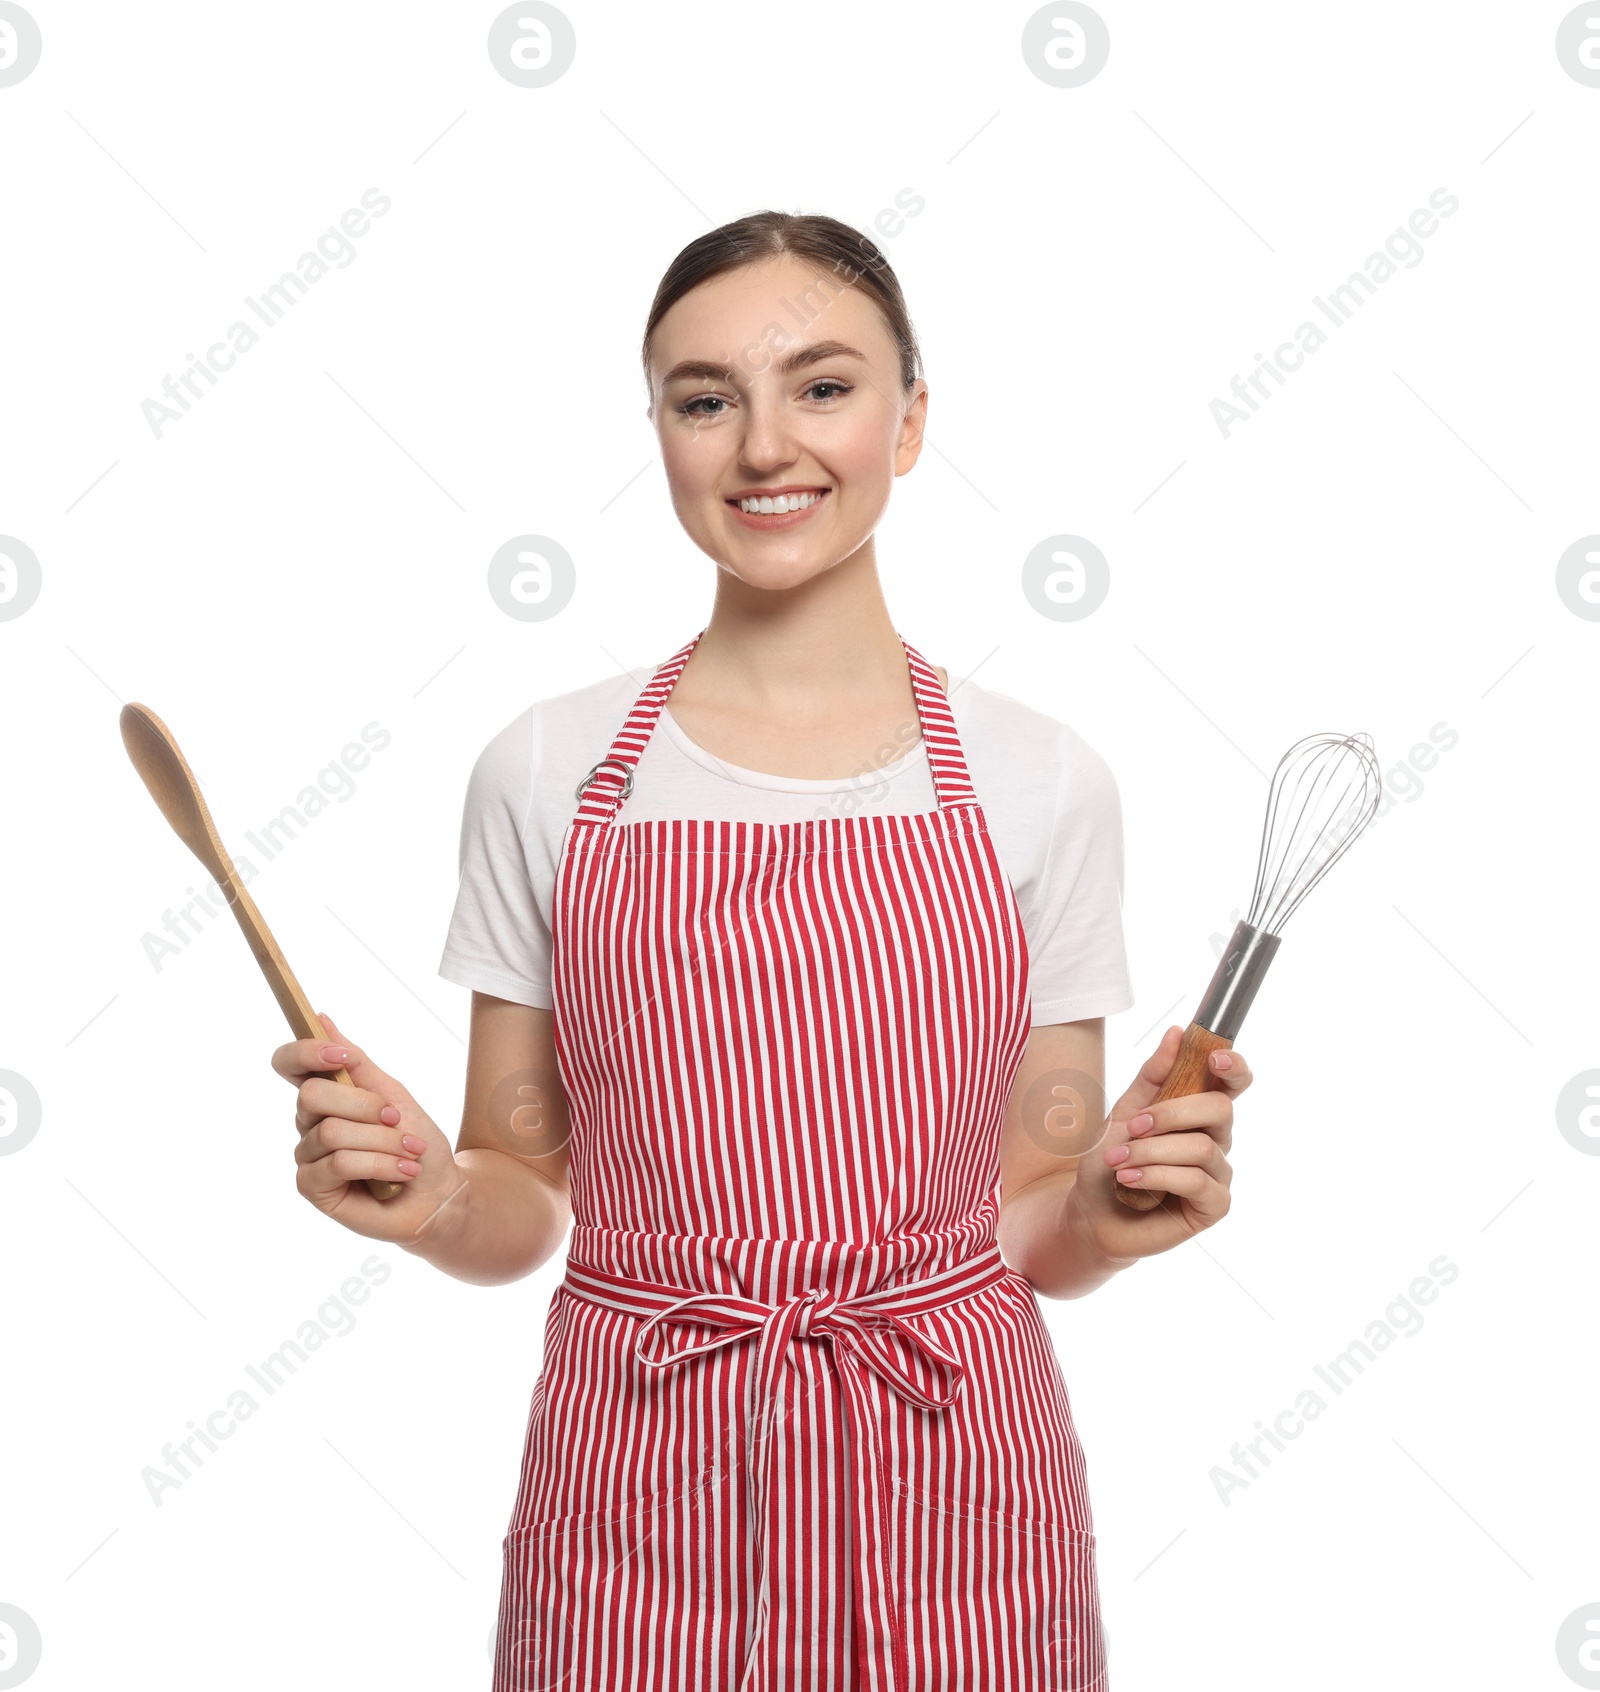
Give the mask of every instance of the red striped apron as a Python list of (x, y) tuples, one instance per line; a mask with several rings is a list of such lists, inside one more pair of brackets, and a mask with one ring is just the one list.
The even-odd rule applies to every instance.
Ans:
[(617, 822), (640, 755), (699, 636), (657, 670), (580, 794), (558, 867), (552, 920), (554, 1029), (572, 1128), (569, 1171), (574, 1218), (565, 1277), (552, 1298), (505, 1557), (493, 1692), (657, 1688), (911, 1691), (980, 1687), (1106, 1692), (1105, 1661), (1086, 1474), (1064, 1381), (1029, 1282), (1004, 1266), (996, 1244), (1001, 1123), (1029, 1029), (1028, 963), (1019, 912), (972, 786), (938, 675), (903, 639), (938, 803), (931, 813), (828, 816), (787, 824), (688, 820)]

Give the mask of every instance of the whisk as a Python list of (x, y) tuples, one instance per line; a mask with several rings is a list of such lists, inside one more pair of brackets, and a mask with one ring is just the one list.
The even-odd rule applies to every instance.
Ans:
[[(1155, 1102), (1195, 1094), (1216, 1084), (1208, 1062), (1211, 1052), (1231, 1047), (1280, 942), (1282, 926), (1310, 890), (1374, 819), (1382, 790), (1381, 774), (1370, 735), (1316, 734), (1294, 743), (1279, 762), (1272, 777), (1252, 899), (1247, 916), (1237, 924), (1183, 1039), (1172, 1069)], [(1169, 1195), (1114, 1183), (1119, 1200), (1140, 1211), (1156, 1208)]]

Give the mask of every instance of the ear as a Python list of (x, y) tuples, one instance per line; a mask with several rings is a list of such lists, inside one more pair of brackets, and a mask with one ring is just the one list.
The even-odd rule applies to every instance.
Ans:
[(926, 382), (919, 378), (904, 417), (896, 449), (895, 472), (897, 477), (908, 472), (918, 460), (922, 449), (928, 402), (928, 388)]

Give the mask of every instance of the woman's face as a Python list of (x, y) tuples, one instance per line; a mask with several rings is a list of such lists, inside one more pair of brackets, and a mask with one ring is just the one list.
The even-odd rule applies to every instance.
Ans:
[[(850, 557), (870, 538), (887, 507), (893, 479), (909, 470), (919, 457), (926, 409), (926, 383), (903, 389), (898, 350), (872, 297), (823, 266), (788, 255), (731, 271), (695, 287), (666, 311), (650, 346), (651, 409), (677, 517), (696, 544), (732, 576), (764, 590), (794, 587)], [(799, 496), (799, 510), (770, 511), (778, 495)], [(740, 508), (764, 497), (768, 513)]]

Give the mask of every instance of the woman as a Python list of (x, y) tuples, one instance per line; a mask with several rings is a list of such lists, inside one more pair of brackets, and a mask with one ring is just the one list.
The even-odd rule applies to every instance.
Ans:
[[(894, 631), (878, 582), (873, 538), (894, 481), (918, 461), (928, 395), (898, 282), (872, 243), (833, 219), (766, 212), (712, 231), (683, 250), (661, 282), (643, 341), (653, 416), (678, 520), (719, 569), (711, 621), (660, 667), (538, 703), (490, 741), (475, 765), (463, 821), (462, 880), (440, 974), (474, 990), (465, 1114), (456, 1151), (402, 1085), (342, 1036), (280, 1047), (273, 1065), (299, 1087), (298, 1188), (355, 1232), (395, 1242), (461, 1279), (491, 1285), (527, 1275), (570, 1239), (565, 1277), (552, 1299), (505, 1556), (494, 1687), (1105, 1688), (1093, 1527), (1081, 1447), (1036, 1295), (1080, 1297), (1138, 1258), (1169, 1249), (1227, 1213), (1232, 1100), (1250, 1081), (1240, 1054), (1216, 1053), (1215, 1090), (1154, 1106), (1182, 1033), (1171, 1027), (1115, 1108), (1062, 1137), (1061, 1101), (1091, 1104), (1102, 1085), (1104, 1016), (1131, 1005), (1120, 930), (1121, 820), (1111, 773), (1066, 724), (932, 667)], [(1117, 1181), (1173, 1196), (1149, 1212), (1117, 1203)], [(405, 1184), (380, 1204), (364, 1179)], [(344, 1063), (354, 1092), (321, 1073)]]

